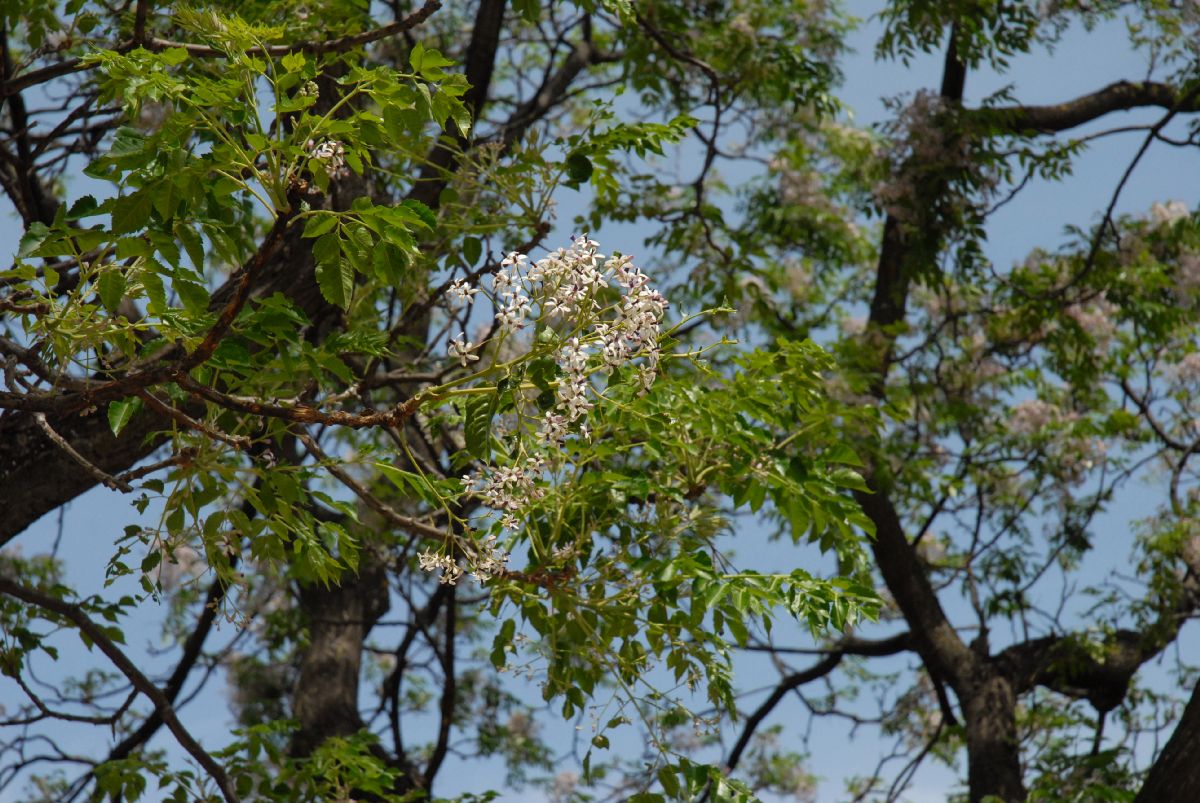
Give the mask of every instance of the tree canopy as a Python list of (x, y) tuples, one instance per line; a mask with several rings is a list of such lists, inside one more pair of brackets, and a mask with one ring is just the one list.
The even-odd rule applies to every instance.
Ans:
[[(0, 187), (21, 225), (0, 269), (0, 794), (35, 800), (475, 800), (535, 793), (552, 800), (813, 798), (812, 741), (842, 739), (864, 759), (837, 799), (898, 801), (925, 765), (949, 767), (965, 801), (1200, 799), (1200, 688), (1184, 648), (1200, 599), (1200, 410), (1200, 216), (1178, 199), (1123, 213), (1122, 193), (1151, 148), (1193, 155), (1200, 140), (1200, 15), (1192, 4), (893, 0), (876, 10), (880, 69), (898, 70), (934, 54), (941, 81), (890, 99), (885, 124), (859, 126), (841, 98), (849, 37), (862, 22), (837, 3), (760, 0), (477, 1), (260, 0), (200, 4), (0, 1)], [(997, 210), (1026, 203), (1030, 185), (1067, 182), (1087, 149), (1118, 135), (1133, 141), (1122, 177), (1061, 235), (1009, 266), (994, 258), (987, 236)], [(1037, 106), (1010, 85), (982, 98), (966, 91), (974, 75), (1005, 76), (1064, 41), (1121, 24), (1146, 73)], [(92, 490), (125, 507), (123, 531), (90, 533), (98, 562), (28, 535), (32, 525)], [(230, 728), (201, 727), (197, 711), (227, 686)]]

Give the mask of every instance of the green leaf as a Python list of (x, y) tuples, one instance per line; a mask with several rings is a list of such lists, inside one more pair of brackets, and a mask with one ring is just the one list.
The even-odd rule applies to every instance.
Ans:
[(315, 238), (331, 230), (338, 222), (339, 216), (335, 214), (329, 214), (322, 213), (314, 215), (307, 220), (302, 235), (305, 238)]
[(84, 195), (74, 202), (67, 213), (66, 219), (70, 221), (76, 221), (97, 214), (99, 204), (94, 196), (90, 195)]
[(210, 299), (208, 291), (199, 283), (186, 279), (176, 277), (173, 287), (185, 309), (194, 315), (201, 315), (207, 311)]
[(149, 221), (153, 206), (153, 194), (146, 190), (138, 190), (130, 195), (124, 196), (115, 200), (112, 205), (111, 218), (112, 222), (111, 229), (112, 233), (119, 234), (130, 233), (142, 229)]
[(118, 436), (142, 407), (142, 401), (137, 397), (111, 402), (108, 407), (107, 416), (110, 428), (114, 436)]
[(426, 49), (419, 41), (413, 48), (410, 54), (409, 60), (414, 72), (429, 80), (437, 81), (444, 76), (444, 71), (440, 68), (452, 65), (454, 61), (443, 56), (439, 51), (432, 49)]
[(419, 475), (399, 468), (391, 464), (378, 461), (374, 465), (389, 479), (396, 488), (406, 495), (414, 492), (418, 498), (436, 505), (439, 501), (435, 492), (426, 479)]
[(573, 153), (568, 158), (566, 162), (567, 173), (569, 184), (577, 187), (590, 180), (594, 171), (593, 165), (590, 159), (585, 155), (578, 153)]
[(102, 271), (96, 284), (96, 288), (104, 307), (111, 312), (116, 310), (124, 295), (126, 287), (126, 279), (120, 268), (115, 265)]
[(657, 772), (657, 777), (665, 792), (668, 798), (678, 798), (680, 789), (678, 778), (673, 766), (662, 766)]
[(39, 221), (32, 222), (20, 239), (16, 257), (21, 258), (29, 256), (40, 247), (45, 240), (50, 236), (50, 229), (43, 223)]
[(480, 239), (476, 237), (466, 237), (463, 242), (462, 251), (462, 255), (466, 265), (473, 268), (478, 262), (482, 254), (482, 243)]
[(531, 23), (536, 23), (540, 19), (541, 3), (537, 0), (513, 0), (513, 7), (517, 14), (525, 21)]
[(499, 394), (467, 396), (464, 405), (464, 431), (467, 451), (478, 459), (487, 462), (490, 457), (490, 445), (491, 424), (499, 399)]
[(177, 238), (183, 246), (194, 268), (198, 271), (202, 270), (204, 261), (203, 241), (199, 234), (187, 224), (177, 221), (174, 227), (174, 232)]
[(316, 279), (322, 295), (328, 302), (343, 309), (347, 309), (353, 294), (355, 270), (348, 260), (343, 259), (319, 262), (316, 267)]
[(176, 66), (189, 59), (189, 54), (186, 48), (180, 47), (171, 47), (160, 52), (159, 56), (162, 61), (170, 66)]
[(290, 53), (282, 57), (281, 63), (285, 70), (290, 73), (299, 72), (305, 65), (307, 61), (305, 57), (302, 53)]
[(419, 201), (413, 199), (409, 199), (402, 202), (402, 207), (415, 213), (420, 220), (431, 230), (436, 227), (437, 219), (433, 211), (425, 204)]

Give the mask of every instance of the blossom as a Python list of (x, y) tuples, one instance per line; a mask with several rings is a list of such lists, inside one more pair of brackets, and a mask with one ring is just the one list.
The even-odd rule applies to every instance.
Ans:
[(1193, 300), (1200, 292), (1200, 254), (1192, 253), (1184, 253), (1179, 256), (1178, 269), (1175, 285), (1178, 295), (1185, 301)]
[(440, 584), (454, 585), (464, 572), (456, 560), (450, 556), (426, 551), (418, 554), (418, 564), (421, 570), (428, 572), (441, 570)]
[(866, 318), (861, 316), (850, 316), (842, 319), (839, 323), (839, 327), (847, 337), (856, 337), (862, 335), (866, 330), (868, 322)]
[(325, 140), (317, 145), (310, 139), (307, 144), (309, 157), (323, 163), (323, 167), (330, 178), (337, 178), (349, 175), (345, 155), (345, 146), (338, 140)]
[(509, 331), (514, 331), (522, 329), (531, 307), (530, 299), (526, 296), (519, 294), (514, 294), (510, 299), (509, 303), (503, 306), (495, 316), (502, 329)]
[(458, 359), (464, 368), (471, 362), (477, 361), (480, 359), (478, 355), (471, 353), (477, 345), (469, 341), (464, 341), (465, 333), (460, 333), (456, 338), (449, 343), (447, 348), (449, 356)]
[(1011, 412), (1008, 427), (1011, 432), (1020, 435), (1031, 435), (1036, 434), (1059, 419), (1060, 411), (1058, 407), (1038, 399), (1032, 399), (1023, 401), (1014, 406)]
[(1173, 200), (1166, 203), (1154, 203), (1151, 208), (1151, 221), (1157, 226), (1167, 226), (1190, 216), (1190, 210), (1185, 202), (1178, 200)]
[(45, 46), (50, 52), (58, 51), (69, 45), (71, 40), (70, 34), (64, 30), (56, 30), (46, 34), (44, 42)]
[(1191, 352), (1184, 356), (1174, 367), (1174, 373), (1177, 380), (1183, 383), (1191, 383), (1200, 381), (1200, 352)]
[(1119, 308), (1105, 298), (1105, 293), (1101, 292), (1097, 298), (1087, 303), (1075, 303), (1067, 307), (1065, 314), (1074, 320), (1089, 337), (1101, 343), (1106, 341), (1116, 332), (1116, 326), (1113, 319)]
[(510, 558), (509, 554), (498, 547), (498, 539), (496, 535), (490, 533), (482, 542), (464, 547), (471, 575), (480, 585), (493, 577), (500, 576), (506, 572), (506, 565)]
[(174, 548), (171, 553), (164, 553), (164, 558), (160, 565), (159, 574), (159, 582), (165, 590), (173, 590), (189, 580), (199, 576), (207, 570), (207, 566), (202, 555), (190, 545), (184, 544)]
[(477, 491), (487, 506), (508, 513), (520, 512), (528, 503), (541, 499), (544, 495), (544, 490), (536, 484), (536, 480), (545, 469), (545, 459), (539, 456), (526, 459), (525, 465), (517, 465), (492, 467), (489, 473), (481, 478), (481, 486)]
[(460, 279), (452, 283), (446, 290), (446, 297), (454, 308), (463, 305), (470, 305), (473, 300), (473, 296), (479, 292), (479, 288), (473, 287), (464, 280)]

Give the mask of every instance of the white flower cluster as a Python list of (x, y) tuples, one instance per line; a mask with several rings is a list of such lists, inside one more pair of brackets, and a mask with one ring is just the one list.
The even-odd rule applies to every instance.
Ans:
[(1056, 405), (1038, 399), (1024, 400), (1013, 407), (1008, 422), (1008, 431), (1018, 436), (1048, 438), (1046, 444), (1048, 453), (1055, 459), (1059, 476), (1071, 485), (1082, 482), (1087, 472), (1094, 468), (1107, 452), (1107, 444), (1101, 439), (1073, 433), (1071, 425), (1079, 420), (1079, 415), (1072, 411), (1064, 411)]
[(1188, 384), (1200, 382), (1200, 353), (1194, 352), (1190, 352), (1178, 361), (1174, 367), (1174, 375), (1177, 381), (1184, 384)]
[(1191, 211), (1186, 203), (1180, 200), (1173, 200), (1166, 203), (1154, 203), (1151, 208), (1150, 218), (1153, 224), (1158, 227), (1171, 225), (1180, 220), (1190, 217)]
[(997, 176), (971, 155), (969, 140), (947, 124), (946, 118), (949, 108), (945, 100), (935, 92), (923, 90), (916, 93), (909, 104), (902, 109), (889, 129), (891, 143), (885, 155), (891, 174), (874, 188), (875, 198), (883, 209), (898, 221), (913, 224), (932, 201), (962, 209), (982, 199), (965, 197), (946, 186), (939, 187), (939, 198), (929, 198), (928, 178), (935, 172), (947, 176), (956, 175), (968, 177), (982, 196), (990, 196), (997, 183)]
[(1176, 295), (1182, 303), (1189, 304), (1200, 297), (1200, 254), (1185, 252), (1178, 257), (1178, 270), (1175, 277), (1175, 287)]
[(1074, 303), (1067, 307), (1065, 314), (1074, 320), (1086, 334), (1103, 347), (1116, 331), (1116, 325), (1113, 319), (1119, 310), (1117, 306), (1106, 299), (1105, 293), (1101, 292), (1099, 296), (1086, 303)]
[(1061, 415), (1061, 411), (1056, 405), (1050, 404), (1039, 399), (1023, 400), (1013, 407), (1008, 424), (1008, 430), (1016, 434), (1026, 436), (1039, 434), (1050, 425), (1057, 422)]
[(55, 30), (46, 34), (44, 41), (44, 48), (49, 52), (56, 52), (65, 48), (71, 43), (71, 36), (69, 32), (65, 30)]
[[(473, 578), (481, 585), (489, 579), (504, 574), (510, 555), (498, 546), (498, 536), (491, 534), (477, 544), (465, 543), (461, 545), (465, 561)], [(464, 573), (464, 569), (455, 558), (449, 555), (436, 553), (427, 550), (418, 555), (418, 566), (426, 572), (441, 571), (440, 583), (454, 586)]]
[(309, 158), (322, 162), (326, 172), (331, 179), (346, 177), (349, 173), (345, 157), (345, 146), (338, 140), (326, 140), (318, 144), (310, 139), (306, 144)]
[(423, 571), (430, 572), (438, 570), (442, 572), (440, 579), (441, 584), (454, 585), (463, 574), (463, 570), (454, 558), (448, 555), (437, 554), (426, 550), (418, 555), (418, 564)]
[[(534, 455), (508, 466), (484, 466), (475, 474), (463, 476), (464, 489), (500, 515), (501, 528), (512, 531), (521, 527), (520, 514), (546, 495), (543, 479), (549, 465), (545, 454), (561, 446), (573, 430), (588, 438), (585, 416), (593, 407), (591, 373), (612, 371), (637, 359), (636, 382), (643, 393), (654, 381), (660, 360), (660, 330), (668, 301), (650, 285), (650, 279), (625, 256), (605, 257), (594, 240), (579, 236), (569, 248), (561, 248), (534, 262), (519, 252), (508, 254), (492, 277), (491, 296), (495, 304), (499, 342), (495, 345), (496, 353), (530, 320), (553, 325), (553, 330), (566, 331), (554, 357), (562, 375), (555, 391), (555, 406), (541, 415), (535, 434)], [(497, 546), (497, 537), (493, 534), (481, 542), (459, 544), (459, 551), (472, 575), (481, 582), (502, 573), (509, 556)], [(420, 567), (427, 571), (441, 570), (441, 582), (453, 584), (464, 572), (456, 558), (427, 552), (419, 556)], [(464, 366), (480, 357), (474, 352), (485, 344), (472, 343), (462, 334), (447, 344), (448, 355)], [(479, 290), (461, 279), (448, 287), (446, 297), (452, 307), (471, 303)], [(601, 292), (619, 290), (619, 302), (602, 307)]]
[(195, 549), (189, 545), (183, 544), (174, 548), (173, 552), (163, 549), (162, 557), (159, 567), (159, 582), (165, 590), (172, 591), (189, 581), (205, 573), (208, 567), (203, 556)]
[(503, 512), (502, 525), (507, 529), (515, 529), (520, 525), (515, 515), (529, 504), (543, 498), (545, 491), (536, 483), (546, 469), (546, 462), (542, 456), (527, 458), (524, 465), (503, 466), (486, 468), (480, 475), (467, 475), (462, 478), (466, 490), (480, 496), (487, 506)]
[(446, 290), (446, 296), (452, 308), (458, 308), (472, 303), (474, 295), (478, 293), (479, 289), (468, 284), (465, 280), (459, 279), (452, 283)]

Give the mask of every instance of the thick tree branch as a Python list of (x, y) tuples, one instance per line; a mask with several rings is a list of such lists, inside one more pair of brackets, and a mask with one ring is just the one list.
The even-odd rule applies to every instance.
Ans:
[(1139, 108), (1156, 107), (1177, 112), (1200, 112), (1200, 99), (1197, 94), (1164, 83), (1119, 81), (1093, 93), (1059, 104), (1039, 106), (1019, 106), (971, 110), (965, 113), (987, 120), (993, 120), (1014, 133), (1030, 132), (1049, 133), (1061, 132), (1093, 121), (1111, 113)]

